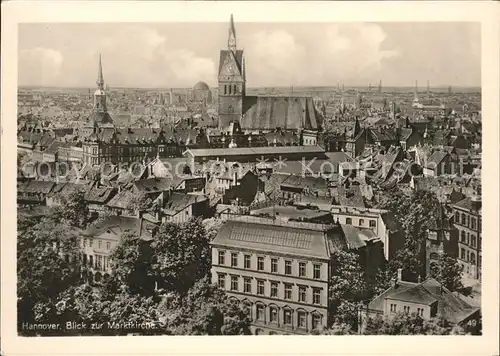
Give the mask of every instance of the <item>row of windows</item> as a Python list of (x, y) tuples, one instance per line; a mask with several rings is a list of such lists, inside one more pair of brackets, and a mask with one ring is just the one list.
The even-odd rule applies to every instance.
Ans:
[(479, 242), (480, 243), (476, 244), (477, 243), (475, 234), (469, 233), (462, 230), (460, 234), (460, 237), (461, 243), (466, 244), (470, 244), (471, 247), (476, 248), (476, 246), (479, 247), (481, 247), (481, 243), (480, 238), (479, 236)]
[[(370, 229), (371, 228), (375, 228), (376, 226), (376, 221), (374, 220), (368, 220)], [(353, 221), (352, 218), (347, 217), (346, 220), (346, 225), (352, 225)], [(365, 220), (363, 219), (359, 219), (358, 224), (358, 226), (365, 226)]]
[[(390, 304), (390, 311), (391, 313), (395, 313), (398, 311), (397, 308), (397, 304)], [(416, 308), (417, 314), (419, 316), (423, 316), (424, 309), (422, 308)], [(403, 312), (406, 313), (410, 313), (410, 307), (408, 306), (403, 306)]]
[(225, 95), (229, 94), (230, 95), (234, 94), (238, 94), (237, 87), (237, 85), (233, 84), (234, 85), (228, 84), (226, 85), (224, 85), (224, 93)]
[(478, 220), (477, 222), (476, 217), (471, 216), (467, 214), (456, 211), (454, 215), (454, 220), (456, 224), (459, 224), (463, 226), (469, 227), (469, 228), (474, 230), (479, 227)]
[(470, 262), (472, 264), (476, 264), (476, 256), (474, 252), (471, 252), (463, 248), (461, 248), (460, 251), (460, 257), (462, 260)]
[[(240, 267), (240, 262), (239, 253), (232, 252), (231, 254), (230, 263), (231, 267)], [(299, 262), (298, 277), (307, 277), (307, 262)], [(279, 258), (271, 258), (270, 266), (270, 273), (278, 273), (279, 262)], [(265, 258), (262, 256), (258, 256), (256, 269), (259, 271), (266, 271)], [(321, 279), (321, 264), (313, 264), (313, 279)], [(226, 265), (226, 251), (222, 250), (218, 250), (218, 265)], [(292, 260), (284, 260), (284, 271), (285, 275), (292, 275)], [(251, 256), (250, 254), (245, 254), (243, 260), (243, 268), (248, 269), (252, 269)]]
[(86, 157), (86, 163), (90, 164), (95, 165), (99, 164), (99, 162), (98, 158), (94, 158)]
[(109, 257), (101, 255), (95, 255), (95, 259), (93, 255), (81, 254), (80, 253), (79, 257), (82, 264), (87, 266), (93, 268), (104, 271), (108, 269), (109, 267)]
[[(92, 239), (83, 239), (82, 242), (82, 247), (93, 247), (94, 240)], [(103, 248), (103, 241), (101, 240), (97, 240), (98, 248), (101, 249)], [(111, 248), (111, 244), (110, 242), (106, 242), (106, 250), (110, 250)]]
[(304, 140), (306, 145), (314, 145), (316, 144), (316, 140), (314, 139), (306, 139)]
[(92, 147), (92, 151), (91, 148), (91, 147), (84, 146), (83, 148), (84, 152), (88, 153), (92, 152), (93, 155), (97, 154), (97, 147)]
[[(288, 283), (283, 283), (283, 291), (282, 295), (284, 300), (290, 300), (294, 299), (299, 302), (309, 303), (308, 296), (308, 291), (309, 287), (298, 285), (297, 298), (293, 298), (293, 285)], [(243, 277), (243, 293), (254, 294), (265, 296), (265, 286), (266, 282), (265, 280), (257, 279), (256, 290), (254, 293), (253, 288), (253, 284), (252, 282), (253, 278), (247, 277)], [(281, 282), (273, 281), (269, 281), (270, 287), (268, 296), (272, 298), (279, 298), (279, 291)], [(312, 304), (321, 304), (321, 299), (322, 289), (312, 287)], [(231, 275), (230, 286), (229, 285), (231, 291), (240, 291), (240, 276)], [(221, 289), (226, 289), (226, 274), (220, 273), (218, 275), (218, 284)]]
[[(308, 314), (306, 311), (300, 310), (296, 311), (297, 319), (294, 325), (294, 314), (292, 309), (288, 308), (284, 308), (280, 314), (278, 306), (269, 306), (268, 308), (267, 319), (266, 316), (266, 306), (260, 303), (256, 305), (256, 313), (255, 320), (259, 322), (272, 324), (279, 325), (281, 324), (285, 326), (296, 326), (297, 328), (306, 329), (308, 328)], [(317, 329), (321, 328), (323, 315), (314, 313), (312, 315), (312, 329)]]

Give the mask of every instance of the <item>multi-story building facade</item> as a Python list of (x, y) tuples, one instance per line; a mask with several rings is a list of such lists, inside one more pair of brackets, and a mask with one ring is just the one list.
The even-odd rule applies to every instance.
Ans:
[(453, 205), (452, 204), (454, 226), (458, 231), (458, 261), (464, 268), (464, 275), (469, 278), (480, 280), (481, 274), (482, 259), (481, 239), (482, 213), (481, 196), (476, 196), (466, 198)]
[(229, 297), (245, 304), (248, 308), (252, 322), (252, 330), (254, 334), (306, 334), (316, 329), (321, 329), (327, 325), (328, 315), (328, 288), (330, 257), (334, 244), (328, 243), (342, 237), (340, 231), (331, 225), (325, 225), (276, 220), (247, 216), (230, 217), (222, 227), (212, 243), (212, 281), (228, 292)]
[(88, 228), (80, 234), (80, 259), (82, 263), (87, 268), (82, 272), (84, 280), (99, 282), (102, 278), (110, 275), (112, 270), (112, 263), (111, 256), (113, 251), (119, 243), (122, 236), (126, 233), (133, 233), (146, 242), (151, 240), (155, 226), (155, 224), (142, 218), (138, 219), (132, 217), (116, 216), (110, 216), (99, 223)]
[(361, 208), (342, 206), (331, 206), (330, 210), (333, 216), (334, 221), (337, 221), (341, 224), (350, 225), (361, 228), (366, 228), (371, 229), (382, 242), (384, 250), (384, 256), (387, 261), (393, 259), (396, 255), (397, 251), (404, 247), (404, 235), (400, 226), (392, 213), (386, 210), (370, 208)]
[(106, 96), (101, 61), (99, 57), (99, 66), (97, 82), (97, 89), (94, 93), (94, 102), (92, 112), (87, 123), (79, 132), (79, 137), (82, 142), (81, 155), (83, 162), (90, 165), (99, 165), (106, 162), (114, 164), (150, 161), (157, 157), (179, 157), (186, 148), (195, 147), (206, 135), (195, 129), (176, 130), (172, 128), (133, 127), (119, 128), (114, 125), (113, 120), (107, 111)]

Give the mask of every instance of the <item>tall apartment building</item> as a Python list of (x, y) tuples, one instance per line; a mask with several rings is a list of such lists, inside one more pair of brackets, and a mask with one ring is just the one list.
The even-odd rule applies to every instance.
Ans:
[(370, 268), (383, 261), (381, 244), (374, 234), (366, 234), (365, 230), (338, 224), (319, 224), (252, 216), (231, 216), (221, 228), (212, 242), (212, 282), (227, 292), (229, 296), (246, 305), (249, 309), (253, 334), (307, 334), (327, 326), (328, 320), (328, 284), (331, 273), (332, 253), (341, 250), (352, 250), (358, 253), (363, 264)]
[(307, 223), (290, 222), (247, 216), (232, 217), (223, 225), (212, 243), (212, 282), (225, 289), (231, 298), (235, 298), (249, 307), (252, 324), (252, 333), (257, 334), (306, 334), (315, 329), (320, 329), (327, 325), (328, 287), (330, 252), (335, 248), (334, 243), (336, 231), (332, 226)]
[(481, 253), (481, 247), (482, 205), (480, 196), (474, 196), (465, 198), (452, 206), (454, 226), (458, 231), (458, 261), (464, 268), (464, 276), (473, 279), (481, 280), (481, 268), (482, 262)]

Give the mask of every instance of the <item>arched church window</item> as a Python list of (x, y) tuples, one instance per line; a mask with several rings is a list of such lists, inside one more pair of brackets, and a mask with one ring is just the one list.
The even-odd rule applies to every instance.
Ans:
[(232, 92), (232, 87), (233, 86), (229, 85), (229, 93), (231, 96)]
[(235, 84), (233, 87), (234, 94), (238, 93), (237, 92), (237, 87)]
[(227, 85), (224, 85), (224, 94), (227, 94)]

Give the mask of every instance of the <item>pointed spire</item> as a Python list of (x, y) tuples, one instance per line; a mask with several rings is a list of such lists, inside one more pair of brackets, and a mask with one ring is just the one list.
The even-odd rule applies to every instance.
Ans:
[(361, 130), (361, 126), (359, 121), (359, 117), (357, 116), (356, 115), (355, 128), (354, 126), (353, 138), (356, 137)]
[(233, 16), (231, 13), (229, 30), (228, 43), (228, 49), (232, 51), (232, 52), (236, 52), (236, 35), (233, 17)]
[(99, 60), (98, 75), (96, 83), (99, 89), (103, 90), (104, 88), (104, 82), (102, 68), (101, 54), (99, 54)]

